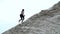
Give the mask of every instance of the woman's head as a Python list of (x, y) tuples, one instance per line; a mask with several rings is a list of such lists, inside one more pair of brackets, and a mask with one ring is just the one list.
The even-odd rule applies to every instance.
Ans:
[(24, 9), (21, 10), (24, 11)]

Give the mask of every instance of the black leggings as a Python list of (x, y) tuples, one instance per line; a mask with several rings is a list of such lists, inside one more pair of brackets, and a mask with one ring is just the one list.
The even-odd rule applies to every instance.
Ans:
[(20, 14), (21, 21), (22, 20), (24, 20), (24, 15)]

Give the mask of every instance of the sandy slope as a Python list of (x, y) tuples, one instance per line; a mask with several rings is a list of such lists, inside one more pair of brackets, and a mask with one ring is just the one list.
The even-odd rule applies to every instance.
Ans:
[(60, 34), (60, 2), (59, 2), (53, 6), (50, 10), (46, 9), (48, 10), (43, 10), (39, 13), (34, 15), (27, 20), (21, 24), (18, 25), (7, 31), (2, 34)]

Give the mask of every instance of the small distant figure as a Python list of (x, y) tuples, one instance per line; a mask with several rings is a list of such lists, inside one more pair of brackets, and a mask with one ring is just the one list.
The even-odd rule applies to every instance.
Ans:
[(23, 22), (25, 14), (24, 16), (24, 9), (22, 9), (20, 16), (21, 20), (20, 18), (19, 23), (22, 19), (22, 23)]

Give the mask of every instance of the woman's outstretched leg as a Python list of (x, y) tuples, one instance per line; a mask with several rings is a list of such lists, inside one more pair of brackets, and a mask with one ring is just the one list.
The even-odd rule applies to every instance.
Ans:
[(20, 18), (19, 23), (21, 20)]

